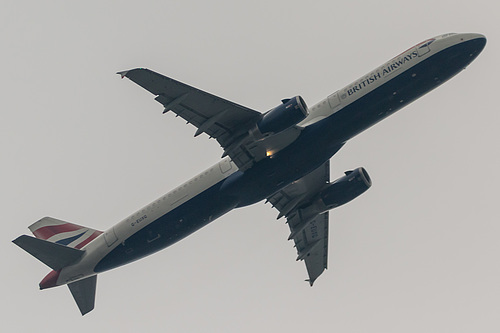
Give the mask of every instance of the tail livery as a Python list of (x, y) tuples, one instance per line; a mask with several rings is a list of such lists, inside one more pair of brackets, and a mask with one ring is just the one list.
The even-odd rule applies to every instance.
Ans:
[[(66, 222), (49, 217), (45, 217), (28, 227), (35, 237), (23, 235), (12, 241), (17, 245), (51, 268), (54, 269), (39, 283), (40, 289), (45, 289), (68, 283), (66, 281), (58, 281), (62, 269), (75, 264), (79, 262), (85, 253), (83, 247), (99, 236), (103, 232), (97, 230)], [(73, 282), (67, 284), (83, 316), (94, 308), (94, 306), (97, 274), (89, 277)]]
[(36, 238), (63, 245), (76, 249), (80, 249), (89, 243), (103, 232), (78, 225), (47, 217), (45, 217), (28, 227)]

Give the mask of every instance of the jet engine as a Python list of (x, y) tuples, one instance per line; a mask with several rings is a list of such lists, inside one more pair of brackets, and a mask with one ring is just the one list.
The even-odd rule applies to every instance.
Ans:
[(298, 209), (298, 212), (303, 220), (308, 220), (317, 215), (347, 203), (359, 196), (372, 186), (371, 180), (367, 172), (364, 168), (361, 167), (351, 171), (346, 171), (344, 176), (331, 183), (312, 199), (309, 204)]
[(265, 113), (257, 123), (257, 127), (262, 134), (269, 133), (278, 133), (298, 123), (307, 117), (309, 113), (307, 106), (302, 97), (298, 96), (289, 99), (283, 99), (282, 104)]
[[(319, 192), (311, 201), (304, 205), (300, 205), (297, 209), (293, 208), (286, 212), (281, 214), (288, 217), (288, 222), (293, 224), (293, 230), (288, 239), (292, 239), (306, 227), (316, 216), (334, 208), (338, 207), (354, 199), (371, 187), (371, 180), (368, 174), (364, 168), (361, 167), (354, 170), (345, 172), (345, 176), (338, 179)], [(298, 219), (298, 222), (290, 222), (294, 219)]]
[(318, 198), (327, 210), (333, 209), (351, 201), (363, 193), (369, 188), (371, 187), (371, 180), (367, 172), (364, 168), (361, 167), (354, 170), (345, 172), (345, 176), (338, 179), (332, 183), (325, 189), (321, 191)]

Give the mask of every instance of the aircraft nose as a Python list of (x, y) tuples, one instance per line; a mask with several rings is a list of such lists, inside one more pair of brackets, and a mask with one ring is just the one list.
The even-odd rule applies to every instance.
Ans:
[(482, 39), (486, 41), (486, 37), (482, 34), (476, 33), (471, 33), (467, 35), (471, 36), (470, 37), (470, 39)]
[(482, 46), (481, 47), (479, 51), (480, 53), (485, 46), (487, 41), (487, 40), (485, 36), (481, 34), (473, 34), (474, 36), (474, 40), (478, 41), (478, 45)]
[(463, 49), (463, 53), (468, 55), (469, 58), (468, 63), (472, 62), (482, 51), (486, 44), (486, 38), (484, 35), (476, 33), (468, 33), (464, 34), (460, 34), (456, 37), (460, 37), (459, 44)]
[(484, 47), (485, 47), (487, 39), (486, 38), (483, 34), (475, 33), (468, 33), (464, 34), (461, 34), (460, 37), (462, 42), (473, 42), (473, 43), (477, 48), (478, 46), (478, 51), (481, 52)]

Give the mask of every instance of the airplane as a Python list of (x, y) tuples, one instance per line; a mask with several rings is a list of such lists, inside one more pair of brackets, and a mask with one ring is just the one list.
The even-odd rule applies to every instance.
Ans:
[(138, 68), (117, 73), (151, 92), (163, 107), (163, 113), (171, 111), (196, 127), (195, 137), (203, 133), (217, 140), (223, 150), (221, 161), (139, 210), (104, 232), (46, 216), (28, 227), (35, 237), (23, 235), (12, 241), (53, 270), (39, 283), (40, 290), (67, 284), (82, 315), (94, 310), (97, 275), (101, 273), (137, 260), (170, 246), (235, 208), (246, 206), (265, 200), (279, 211), (278, 218), (285, 217), (290, 230), (289, 240), (294, 240), (298, 261), (305, 261), (310, 287), (327, 267), (329, 210), (347, 203), (365, 192), (373, 184), (367, 172), (362, 166), (346, 172), (344, 176), (331, 182), (329, 160), (350, 139), (450, 79), (471, 63), (485, 47), (486, 39), (484, 35), (469, 33), (450, 33), (426, 40), (408, 49), (354, 82), (333, 93), (309, 108), (300, 96), (283, 99), (280, 105), (264, 113), (253, 110), (143, 68)]

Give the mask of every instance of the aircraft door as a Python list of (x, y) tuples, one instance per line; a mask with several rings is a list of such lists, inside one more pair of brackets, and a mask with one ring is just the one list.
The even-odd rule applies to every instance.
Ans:
[(222, 173), (223, 174), (224, 174), (232, 169), (232, 165), (231, 164), (230, 159), (225, 159), (220, 162), (219, 163), (219, 167)]
[(328, 96), (328, 102), (332, 110), (335, 110), (340, 104), (341, 103), (339, 98), (338, 91)]
[(115, 232), (114, 227), (110, 230), (108, 230), (104, 233), (104, 237), (107, 245), (109, 247), (115, 243), (118, 239)]

